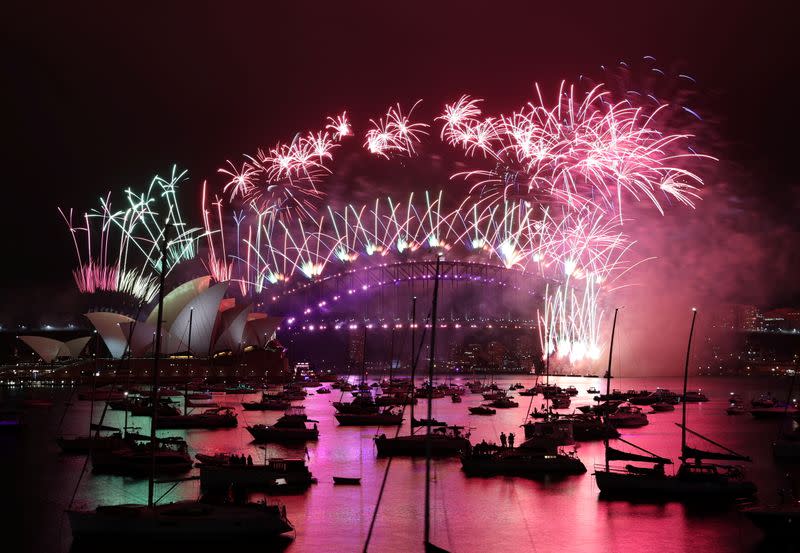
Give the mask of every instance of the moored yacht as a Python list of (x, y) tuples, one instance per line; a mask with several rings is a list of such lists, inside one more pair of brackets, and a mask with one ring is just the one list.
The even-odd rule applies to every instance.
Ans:
[(399, 425), (402, 423), (403, 417), (401, 412), (392, 407), (387, 407), (380, 411), (365, 413), (336, 413), (335, 417), (341, 426), (384, 426)]
[(611, 426), (618, 428), (636, 428), (647, 425), (649, 422), (647, 416), (640, 407), (625, 403), (618, 406), (615, 412), (606, 415), (606, 419)]
[[(253, 437), (256, 442), (273, 442), (273, 443), (317, 440), (319, 436), (319, 432), (316, 424), (318, 421), (308, 419), (305, 413), (300, 409), (293, 409), (288, 411), (272, 425), (257, 424), (245, 427)], [(307, 426), (308, 423), (314, 423), (312, 428)]]
[(102, 541), (131, 540), (153, 542), (169, 542), (187, 544), (212, 541), (222, 543), (246, 539), (259, 540), (269, 539), (294, 530), (287, 517), (285, 507), (263, 503), (223, 504), (209, 504), (190, 500), (151, 506), (139, 504), (100, 506), (93, 510), (67, 510), (74, 540), (81, 541)]
[[(417, 434), (400, 436), (389, 438), (384, 433), (374, 439), (379, 456), (392, 456), (397, 455), (420, 456), (426, 456), (428, 435), (422, 434)], [(434, 428), (429, 435), (431, 456), (440, 457), (457, 455), (469, 447), (469, 434), (462, 434), (463, 427), (455, 426)]]

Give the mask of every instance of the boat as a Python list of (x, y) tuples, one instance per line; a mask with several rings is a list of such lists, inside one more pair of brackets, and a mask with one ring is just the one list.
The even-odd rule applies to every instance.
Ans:
[(589, 405), (578, 406), (577, 410), (585, 414), (594, 414), (599, 416), (616, 411), (619, 406), (626, 402), (619, 400), (609, 400), (593, 406)]
[(407, 392), (395, 392), (393, 393), (389, 393), (377, 396), (374, 401), (377, 406), (399, 406), (416, 404), (418, 399)]
[(538, 478), (546, 476), (557, 476), (578, 475), (586, 472), (586, 467), (577, 456), (574, 451), (564, 452), (555, 445), (543, 443), (535, 438), (524, 442), (515, 448), (500, 448), (478, 444), (472, 447), (461, 457), (462, 469), (467, 476), (492, 476), (499, 475)]
[(675, 406), (671, 403), (663, 402), (659, 402), (651, 405), (652, 412), (656, 413), (660, 412), (664, 412), (675, 411)]
[(259, 402), (242, 402), (241, 404), (244, 410), (251, 411), (277, 410), (284, 411), (288, 409), (291, 405), (291, 401), (280, 396), (263, 393)]
[(494, 390), (492, 391), (486, 392), (482, 394), (483, 399), (488, 401), (495, 400), (507, 397), (507, 392), (504, 390)]
[(566, 388), (563, 389), (563, 392), (569, 396), (574, 396), (578, 395), (579, 391), (576, 387), (571, 385)]
[(659, 388), (647, 395), (638, 395), (629, 397), (628, 401), (632, 404), (637, 405), (651, 405), (658, 403), (678, 404), (681, 400), (681, 396), (669, 390)]
[(496, 410), (486, 406), (482, 405), (481, 406), (469, 407), (468, 409), (471, 414), (478, 415), (492, 415), (496, 414)]
[(378, 407), (369, 392), (357, 392), (352, 401), (348, 402), (337, 401), (332, 403), (336, 411), (341, 414), (373, 414), (379, 411)]
[(406, 435), (388, 438), (384, 433), (374, 439), (379, 456), (422, 456), (426, 455), (429, 440), (431, 456), (438, 457), (454, 456), (469, 447), (469, 434), (464, 434), (462, 426), (429, 427), (431, 433)]
[(304, 492), (316, 481), (306, 465), (304, 459), (271, 458), (265, 460), (263, 464), (259, 463), (250, 464), (233, 462), (219, 463), (201, 463), (199, 467), (201, 488), (205, 490), (226, 490), (231, 486), (239, 490), (264, 490), (275, 494)]
[(569, 408), (571, 404), (570, 396), (564, 393), (560, 393), (550, 397), (551, 409), (565, 409)]
[(491, 402), (487, 405), (490, 407), (505, 409), (510, 408), (515, 408), (519, 406), (519, 404), (508, 397), (500, 397)]
[(229, 462), (231, 458), (231, 454), (227, 453), (217, 453), (212, 455), (200, 453), (196, 453), (195, 457), (199, 462), (209, 464), (225, 464)]
[(540, 441), (545, 440), (550, 440), (554, 446), (561, 446), (574, 445), (576, 441), (574, 437), (572, 420), (555, 416), (549, 419), (542, 421), (528, 422), (523, 425), (525, 439), (530, 440), (535, 438)]
[[(152, 416), (153, 410), (152, 402), (150, 398), (134, 401), (128, 408), (128, 410), (132, 416)], [(167, 400), (162, 400), (158, 402), (157, 411), (158, 417), (173, 416), (177, 416), (181, 414), (180, 410), (174, 405)]]
[(333, 476), (333, 483), (336, 485), (360, 485), (361, 477), (349, 477)]
[(636, 428), (647, 425), (649, 422), (647, 416), (640, 407), (626, 403), (622, 403), (615, 411), (606, 415), (606, 419), (609, 424), (616, 428)]
[(316, 389), (316, 393), (319, 394), (329, 394), (331, 393), (331, 389), (325, 387), (321, 387)]
[(67, 514), (72, 531), (73, 539), (77, 542), (111, 543), (115, 541), (159, 543), (168, 542), (180, 545), (206, 543), (210, 541), (222, 544), (242, 540), (268, 540), (294, 529), (287, 518), (285, 507), (260, 503), (234, 503), (212, 504), (190, 500), (157, 505), (126, 504), (107, 506), (99, 506), (92, 510), (68, 510)]
[(591, 387), (587, 389), (587, 393), (590, 394), (598, 394), (601, 392), (595, 387)]
[(743, 415), (748, 413), (748, 411), (744, 405), (740, 403), (735, 403), (731, 405), (725, 410), (727, 415)]
[(401, 425), (403, 418), (402, 413), (396, 410), (392, 406), (373, 413), (336, 413), (335, 417), (341, 426), (382, 426)]
[[(740, 467), (706, 462), (710, 460), (723, 461), (750, 461), (748, 457), (739, 454), (686, 427), (686, 402), (683, 401), (681, 429), (681, 465), (675, 475), (665, 474), (665, 466), (672, 463), (671, 459), (663, 457), (621, 438), (617, 440), (628, 445), (639, 452), (625, 451), (610, 447), (607, 440), (605, 444), (605, 465), (595, 465), (595, 478), (602, 495), (606, 497), (637, 498), (648, 500), (709, 501), (730, 501), (750, 498), (757, 492), (754, 483), (745, 480)], [(687, 445), (687, 432), (713, 445), (723, 451), (704, 451)], [(693, 311), (684, 371), (684, 398), (688, 379), (688, 369), (693, 331), (697, 312)], [(622, 467), (611, 467), (611, 461), (629, 461)], [(609, 357), (609, 368), (614, 335), (613, 327)], [(634, 465), (629, 463), (643, 463), (649, 466)]]
[(103, 474), (113, 474), (137, 477), (145, 477), (153, 471), (159, 475), (175, 475), (187, 473), (192, 467), (192, 462), (189, 456), (186, 442), (179, 438), (158, 438), (154, 446), (148, 437), (130, 434), (120, 447), (115, 449), (91, 449), (92, 472)]
[(688, 391), (682, 395), (682, 401), (693, 403), (700, 402), (705, 402), (709, 401), (707, 395), (703, 394), (701, 390), (695, 391)]
[(451, 395), (451, 399), (453, 403), (460, 403), (462, 402), (462, 398), (460, 394), (454, 393)]
[(780, 541), (782, 545), (797, 544), (799, 537), (798, 530), (800, 530), (800, 503), (794, 495), (791, 487), (779, 491), (780, 502), (776, 504), (766, 504), (750, 506), (741, 509), (741, 513), (764, 533), (767, 538)]
[[(268, 425), (258, 424), (245, 427), (253, 437), (256, 442), (265, 443), (265, 442), (278, 443), (317, 440), (319, 436), (319, 432), (316, 424), (318, 421), (308, 419), (305, 413), (297, 409), (287, 411), (274, 425)], [(310, 429), (307, 425), (309, 423), (314, 423)]]
[(614, 427), (607, 424), (598, 416), (581, 414), (574, 414), (565, 418), (572, 423), (573, 435), (577, 441), (590, 441), (611, 439), (619, 437), (619, 433)]
[(518, 395), (528, 397), (537, 395), (538, 393), (534, 388), (530, 388), (528, 389), (524, 389), (520, 391), (518, 391)]
[(420, 419), (412, 418), (411, 423), (411, 427), (422, 427), (426, 426), (439, 427), (447, 426), (446, 422), (435, 420), (437, 419), (426, 419), (424, 418)]
[(186, 414), (167, 416), (158, 416), (156, 424), (157, 428), (162, 429), (197, 428), (208, 429), (235, 428), (238, 424), (238, 419), (235, 411), (229, 408), (212, 408), (197, 414)]
[(777, 403), (774, 397), (771, 393), (761, 394), (758, 398), (751, 400), (751, 406), (754, 408), (765, 408), (774, 407)]
[(119, 449), (125, 446), (121, 432), (114, 428), (114, 433), (106, 435), (96, 435), (68, 437), (62, 436), (57, 437), (56, 441), (64, 454), (87, 454), (93, 450), (105, 450), (109, 451)]

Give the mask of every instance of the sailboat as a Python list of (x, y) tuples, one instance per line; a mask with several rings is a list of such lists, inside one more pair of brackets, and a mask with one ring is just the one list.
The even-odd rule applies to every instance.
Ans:
[[(468, 434), (462, 434), (463, 427), (457, 426), (448, 426), (444, 423), (440, 423), (432, 418), (433, 382), (436, 329), (437, 323), (437, 310), (440, 268), (440, 258), (437, 257), (434, 283), (432, 313), (432, 318), (428, 382), (430, 387), (426, 393), (428, 403), (427, 418), (419, 419), (414, 418), (413, 402), (411, 406), (411, 431), (408, 435), (389, 438), (384, 433), (374, 439), (379, 456), (407, 455), (412, 456), (430, 455), (440, 457), (453, 456), (458, 454), (469, 447)], [(419, 351), (415, 354), (412, 334), (412, 373), (411, 377), (412, 391)], [(426, 428), (425, 434), (414, 434), (414, 428), (421, 426)], [(415, 316), (415, 299), (412, 309), (412, 325), (416, 325)]]
[(161, 238), (161, 264), (158, 298), (158, 313), (155, 344), (152, 388), (153, 406), (151, 432), (151, 469), (148, 482), (148, 504), (130, 504), (99, 506), (92, 510), (68, 509), (67, 514), (75, 541), (93, 541), (111, 538), (115, 540), (168, 541), (184, 543), (216, 541), (225, 542), (242, 539), (268, 539), (293, 530), (283, 506), (260, 503), (228, 503), (211, 504), (193, 500), (158, 505), (154, 498), (156, 439), (156, 431), (158, 414), (156, 397), (158, 389), (162, 318), (164, 299), (164, 284), (166, 272), (167, 227), (165, 224)]
[[(634, 453), (611, 448), (606, 440), (606, 465), (597, 466), (594, 474), (601, 494), (616, 497), (631, 497), (659, 499), (694, 500), (732, 500), (752, 497), (756, 492), (756, 486), (751, 482), (745, 480), (740, 467), (705, 462), (710, 460), (719, 461), (749, 461), (750, 459), (688, 428), (686, 424), (686, 402), (683, 402), (682, 422), (678, 425), (681, 429), (681, 464), (676, 475), (667, 475), (664, 471), (665, 464), (672, 464), (671, 460), (657, 455), (625, 440), (619, 440), (643, 453)], [(687, 432), (717, 447), (723, 451), (704, 451), (687, 445)], [(694, 308), (685, 362), (683, 391), (685, 397), (688, 380), (688, 366), (697, 311)], [(646, 463), (650, 465), (645, 467), (628, 464), (621, 468), (610, 467), (610, 461), (624, 461)], [(614, 332), (618, 310), (616, 310), (609, 354), (609, 376), (610, 372)]]

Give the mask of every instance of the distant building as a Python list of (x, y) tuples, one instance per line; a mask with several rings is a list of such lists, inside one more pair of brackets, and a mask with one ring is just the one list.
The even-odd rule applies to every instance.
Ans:
[(763, 330), (777, 332), (800, 332), (800, 309), (794, 308), (778, 308), (763, 313)]
[(365, 344), (364, 329), (354, 329), (350, 328), (348, 336), (347, 357), (347, 365), (349, 369), (360, 369), (364, 361)]
[(742, 332), (755, 331), (761, 329), (760, 321), (761, 317), (759, 310), (756, 305), (742, 304), (723, 304), (716, 308), (712, 316), (712, 326), (716, 329), (725, 331)]

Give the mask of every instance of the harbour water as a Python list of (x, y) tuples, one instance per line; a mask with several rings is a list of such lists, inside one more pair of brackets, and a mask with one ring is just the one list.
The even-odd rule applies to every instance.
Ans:
[[(451, 551), (467, 553), (511, 548), (527, 551), (621, 552), (647, 550), (662, 553), (690, 551), (776, 551), (776, 544), (763, 544), (760, 534), (734, 507), (713, 511), (700, 505), (688, 507), (678, 503), (651, 504), (600, 500), (592, 472), (594, 464), (603, 462), (603, 442), (580, 443), (577, 453), (588, 469), (585, 475), (538, 481), (509, 477), (466, 478), (457, 459), (433, 460), (432, 509), (432, 542)], [(388, 460), (375, 457), (375, 427), (338, 427), (331, 402), (340, 400), (336, 389), (331, 395), (310, 395), (303, 403), (310, 419), (319, 420), (320, 440), (296, 448), (267, 445), (266, 456), (305, 457), (318, 483), (303, 495), (269, 497), (284, 503), (296, 530), (286, 552), (353, 552), (362, 550)], [(54, 439), (58, 434), (86, 434), (90, 402), (74, 400), (67, 409), (70, 388), (34, 388), (34, 397), (53, 399), (53, 405), (25, 409), (25, 428), (16, 435), (2, 434), (2, 486), (7, 508), (3, 517), (5, 533), (19, 545), (13, 551), (70, 552), (72, 539), (64, 510), (70, 502), (87, 458), (61, 455)], [(780, 379), (692, 378), (689, 389), (702, 388), (711, 401), (687, 405), (689, 427), (753, 459), (745, 468), (748, 476), (758, 485), (760, 501), (776, 502), (778, 488), (786, 486), (786, 475), (799, 476), (797, 467), (777, 465), (771, 456), (771, 443), (778, 431), (776, 421), (757, 421), (748, 416), (729, 416), (724, 412), (730, 392), (739, 393), (747, 400), (769, 390), (782, 399), (789, 383)], [(369, 551), (421, 551), (424, 502), (425, 459), (395, 458), (392, 463)], [(192, 453), (234, 452), (262, 460), (266, 452), (254, 444), (245, 425), (274, 422), (282, 413), (242, 411), (240, 402), (256, 400), (257, 395), (217, 395), (215, 399), (220, 405), (238, 408), (239, 427), (227, 430), (164, 430), (158, 434), (184, 436)], [(499, 410), (494, 417), (471, 416), (467, 408), (482, 403), (480, 394), (466, 394), (462, 403), (452, 403), (449, 397), (433, 400), (434, 418), (469, 428), (472, 442), (498, 442), (500, 432), (513, 432), (520, 444), (530, 397), (518, 397), (519, 408)], [(74, 506), (146, 502), (147, 480), (92, 474), (87, 470), (75, 494)], [(649, 426), (623, 431), (623, 437), (677, 462), (680, 445), (680, 406), (673, 412), (651, 414)], [(660, 387), (680, 391), (681, 378), (616, 378), (611, 385), (622, 390)], [(560, 386), (576, 385), (580, 393), (567, 411), (592, 402), (589, 387), (606, 388), (600, 378), (553, 377)], [(199, 496), (198, 481), (181, 482), (162, 502)], [(504, 389), (516, 381), (531, 387), (533, 377), (503, 376), (495, 380)], [(333, 486), (332, 476), (361, 477), (361, 486)], [(107, 411), (102, 424), (121, 427), (124, 419), (121, 411)], [(149, 417), (129, 417), (129, 423), (149, 433)], [(11, 402), (30, 390), (7, 390), (5, 400)], [(421, 401), (414, 416), (425, 416), (426, 403)], [(531, 407), (542, 407), (542, 396), (535, 396)], [(99, 420), (103, 403), (96, 402), (95, 421)], [(407, 410), (402, 432), (408, 432), (410, 416)], [(169, 484), (159, 484), (156, 496), (168, 490)], [(378, 430), (392, 436), (395, 428)]]

